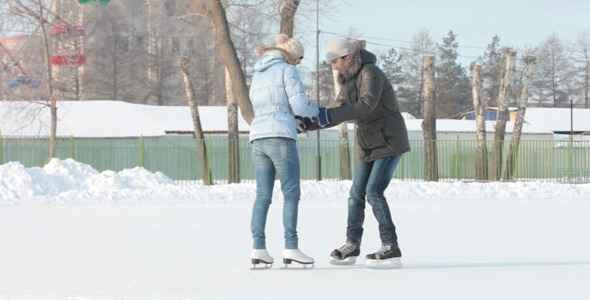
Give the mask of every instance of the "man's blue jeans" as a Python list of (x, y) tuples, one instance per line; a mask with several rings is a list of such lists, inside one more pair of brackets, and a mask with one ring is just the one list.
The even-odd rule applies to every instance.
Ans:
[(348, 202), (348, 215), (347, 242), (361, 245), (365, 215), (365, 195), (367, 200), (372, 207), (373, 213), (379, 225), (380, 238), (383, 244), (397, 244), (397, 236), (395, 227), (393, 223), (387, 201), (384, 196), (384, 192), (387, 187), (402, 156), (399, 155), (390, 157), (381, 158), (371, 162), (358, 161), (355, 172)]
[(256, 197), (252, 212), (251, 228), (253, 240), (253, 249), (266, 249), (265, 228), (269, 207), (272, 201), (272, 194), (276, 175), (278, 174), (284, 199), (283, 214), (283, 218), (285, 245), (285, 249), (298, 249), (298, 243), (297, 229), (298, 206), (300, 198), (300, 167), (298, 153), (295, 140), (283, 138), (266, 138), (252, 141), (252, 157), (255, 169), (255, 174), (257, 186)]

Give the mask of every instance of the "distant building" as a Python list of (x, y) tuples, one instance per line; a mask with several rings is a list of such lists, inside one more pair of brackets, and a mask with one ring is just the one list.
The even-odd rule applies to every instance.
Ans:
[[(484, 119), (487, 121), (496, 121), (497, 119), (497, 108), (488, 108), (484, 113)], [(463, 120), (476, 120), (476, 117), (475, 112), (468, 112), (470, 113), (463, 114), (460, 119)], [(515, 121), (516, 119), (515, 108), (509, 108), (509, 112), (507, 116), (507, 121)]]
[[(556, 135), (569, 135), (573, 133), (575, 135), (590, 135), (590, 109), (572, 108), (545, 108), (531, 107), (526, 109), (524, 121), (525, 123), (544, 130), (550, 131)], [(497, 108), (489, 108), (485, 113), (485, 120), (490, 121), (496, 121), (497, 112)], [(517, 108), (509, 108), (509, 113), (507, 116), (507, 121), (516, 121)], [(460, 120), (475, 120), (475, 112), (470, 112), (462, 116)]]

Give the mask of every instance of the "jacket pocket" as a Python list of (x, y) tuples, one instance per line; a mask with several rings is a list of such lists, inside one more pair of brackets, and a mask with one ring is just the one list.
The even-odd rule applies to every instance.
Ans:
[(383, 131), (385, 130), (386, 124), (385, 120), (379, 120), (377, 121), (373, 121), (368, 124), (363, 124), (359, 129), (358, 134), (358, 138), (359, 144), (362, 148), (366, 150), (370, 150), (386, 146), (387, 144)]

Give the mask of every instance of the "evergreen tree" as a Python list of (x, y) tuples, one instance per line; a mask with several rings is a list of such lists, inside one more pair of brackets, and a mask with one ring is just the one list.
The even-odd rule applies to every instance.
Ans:
[(483, 57), (478, 58), (481, 62), (482, 68), (483, 96), (485, 103), (487, 103), (486, 107), (496, 107), (500, 85), (500, 81), (501, 73), (505, 65), (504, 49), (500, 44), (500, 39), (497, 35), (493, 37), (492, 42), (488, 45)]
[(435, 65), (436, 71), (437, 110), (437, 118), (458, 118), (462, 112), (468, 111), (472, 109), (471, 84), (464, 68), (457, 62), (458, 54), (457, 50), (458, 46), (456, 39), (456, 35), (450, 30), (448, 36), (443, 39), (443, 44), (439, 46), (438, 64)]
[(390, 48), (387, 53), (381, 56), (381, 68), (392, 84), (396, 94), (397, 99), (400, 105), (400, 110), (405, 111), (414, 111), (419, 108), (413, 108), (411, 102), (409, 98), (409, 91), (406, 84), (404, 74), (402, 67), (403, 55), (397, 52), (394, 48)]
[[(330, 63), (326, 61), (321, 61), (320, 66), (319, 74), (320, 104), (322, 106), (326, 106), (335, 100), (337, 95), (334, 94), (334, 84), (332, 72), (332, 68)], [(310, 99), (314, 99), (317, 98), (316, 81), (317, 71), (311, 72), (313, 80), (312, 88), (307, 88), (305, 89), (314, 93), (309, 95)]]

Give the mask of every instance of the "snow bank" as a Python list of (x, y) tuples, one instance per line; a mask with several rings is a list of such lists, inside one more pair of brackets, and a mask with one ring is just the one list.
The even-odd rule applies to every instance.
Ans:
[[(104, 204), (186, 204), (250, 204), (255, 197), (256, 183), (227, 184), (210, 186), (197, 185), (191, 186), (181, 186), (161, 172), (152, 172), (140, 167), (118, 171), (107, 171), (99, 172), (90, 166), (71, 159), (54, 159), (42, 168), (37, 167), (27, 168), (17, 161), (0, 165), (0, 205), (42, 204), (46, 205), (103, 203)], [(462, 199), (466, 200), (489, 199), (585, 199), (585, 195), (590, 194), (590, 184), (567, 184), (540, 182), (492, 182), (488, 183), (466, 182), (420, 182), (392, 181), (386, 192), (386, 198), (393, 201)], [(306, 203), (330, 203), (346, 201), (352, 181), (333, 182), (302, 181), (302, 200)], [(274, 192), (274, 201), (283, 201), (278, 180)]]

